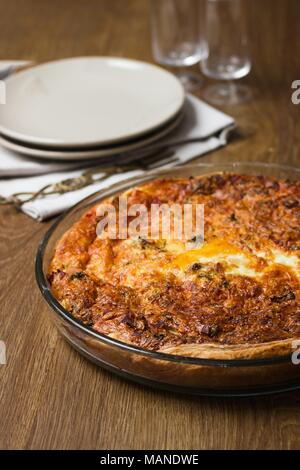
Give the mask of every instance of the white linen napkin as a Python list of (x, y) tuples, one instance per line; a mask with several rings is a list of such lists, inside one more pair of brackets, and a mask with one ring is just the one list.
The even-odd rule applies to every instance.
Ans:
[[(233, 118), (215, 109), (192, 95), (187, 95), (183, 121), (180, 126), (159, 142), (164, 144), (172, 141), (199, 137), (208, 139), (204, 141), (174, 148), (177, 159), (175, 165), (187, 163), (194, 158), (209, 152), (226, 144), (226, 133), (220, 132), (224, 129), (234, 126)], [(0, 196), (8, 197), (15, 193), (24, 192), (35, 192), (48, 184), (56, 183), (66, 179), (76, 177), (82, 174), (82, 162), (57, 162), (33, 160), (15, 154), (0, 147)], [(115, 174), (109, 177), (102, 182), (98, 182), (81, 189), (60, 195), (52, 195), (29, 202), (25, 202), (20, 209), (25, 213), (38, 221), (45, 220), (62, 212), (89, 195), (110, 185), (143, 173), (142, 169)], [(174, 166), (174, 163), (170, 163), (164, 166)], [(80, 164), (81, 169), (77, 169)]]

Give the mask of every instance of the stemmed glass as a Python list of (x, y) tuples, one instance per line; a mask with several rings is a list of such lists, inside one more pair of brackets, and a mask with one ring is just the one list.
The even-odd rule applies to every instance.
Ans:
[(249, 53), (249, 41), (243, 0), (206, 0), (204, 18), (205, 37), (207, 50), (206, 56), (201, 63), (201, 69), (204, 75), (210, 78), (227, 81), (224, 83), (218, 83), (207, 88), (204, 94), (205, 98), (215, 104), (222, 105), (231, 105), (240, 103), (249, 98), (250, 94), (249, 88), (245, 86), (237, 85), (234, 81), (247, 75), (251, 69), (251, 61)]
[(203, 17), (201, 9), (204, 0), (151, 0), (151, 18), (152, 44), (153, 56), (158, 63), (167, 66), (177, 68), (176, 74), (181, 81), (186, 90), (190, 90), (194, 89), (203, 83), (199, 74), (187, 71), (186, 68), (195, 65), (204, 57), (205, 51), (205, 44), (202, 37), (203, 31), (201, 24)]

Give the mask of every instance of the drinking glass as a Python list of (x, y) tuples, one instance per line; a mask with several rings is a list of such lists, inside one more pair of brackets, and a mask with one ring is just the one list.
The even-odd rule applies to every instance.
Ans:
[(226, 105), (230, 105), (237, 104), (249, 98), (250, 92), (248, 87), (237, 85), (234, 81), (247, 75), (251, 69), (251, 63), (249, 51), (249, 40), (246, 21), (245, 9), (243, 4), (243, 0), (206, 0), (204, 16), (204, 26), (206, 45), (206, 56), (201, 63), (201, 68), (204, 75), (210, 78), (227, 81), (224, 83), (218, 84), (208, 87), (204, 94), (207, 100), (215, 104)]
[(196, 64), (203, 58), (205, 52), (205, 45), (202, 37), (203, 29), (201, 23), (203, 16), (201, 13), (201, 6), (204, 0), (151, 0), (151, 9), (152, 43), (153, 55), (156, 61), (164, 66), (177, 67), (177, 75), (186, 89), (191, 90), (201, 85), (202, 81), (199, 74), (189, 72), (185, 69)]

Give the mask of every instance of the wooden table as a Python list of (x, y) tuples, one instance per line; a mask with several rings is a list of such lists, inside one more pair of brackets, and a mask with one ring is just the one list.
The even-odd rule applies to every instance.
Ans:
[[(300, 448), (300, 392), (264, 398), (227, 399), (195, 398), (156, 391), (124, 381), (86, 361), (59, 337), (47, 314), (47, 308), (35, 284), (34, 271), (34, 258), (38, 243), (51, 223), (39, 224), (8, 207), (2, 207), (0, 215), (0, 338), (7, 344), (7, 365), (0, 367), (0, 448), (53, 449), (61, 448), (136, 449), (183, 449)], [(291, 103), (291, 81), (300, 79), (299, 40), (300, 2), (296, 0), (246, 0), (248, 17), (253, 29), (252, 43), (253, 71), (245, 81), (253, 87), (255, 95), (251, 103), (225, 110), (237, 118), (241, 135), (226, 148), (202, 158), (203, 161), (264, 161), (299, 165), (300, 131), (300, 107)], [(29, 59), (41, 61), (70, 56), (87, 55), (113, 55), (151, 61), (148, 20), (148, 2), (143, 0), (0, 0), (0, 59)]]

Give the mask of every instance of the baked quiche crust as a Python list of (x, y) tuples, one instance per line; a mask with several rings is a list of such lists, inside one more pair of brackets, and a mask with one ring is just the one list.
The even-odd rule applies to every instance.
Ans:
[(167, 240), (162, 238), (136, 237), (110, 239), (97, 236), (100, 206), (110, 203), (119, 211), (119, 197), (103, 200), (84, 214), (78, 222), (66, 232), (57, 244), (48, 272), (48, 278), (53, 295), (71, 315), (97, 332), (144, 349), (169, 354), (207, 359), (262, 359), (292, 354), (294, 340), (300, 338), (299, 271), (300, 237), (300, 181), (280, 180), (265, 177), (230, 173), (217, 173), (198, 177), (155, 180), (126, 192), (127, 205), (144, 204), (150, 213), (151, 204), (204, 204), (204, 244), (199, 244), (197, 240)]

